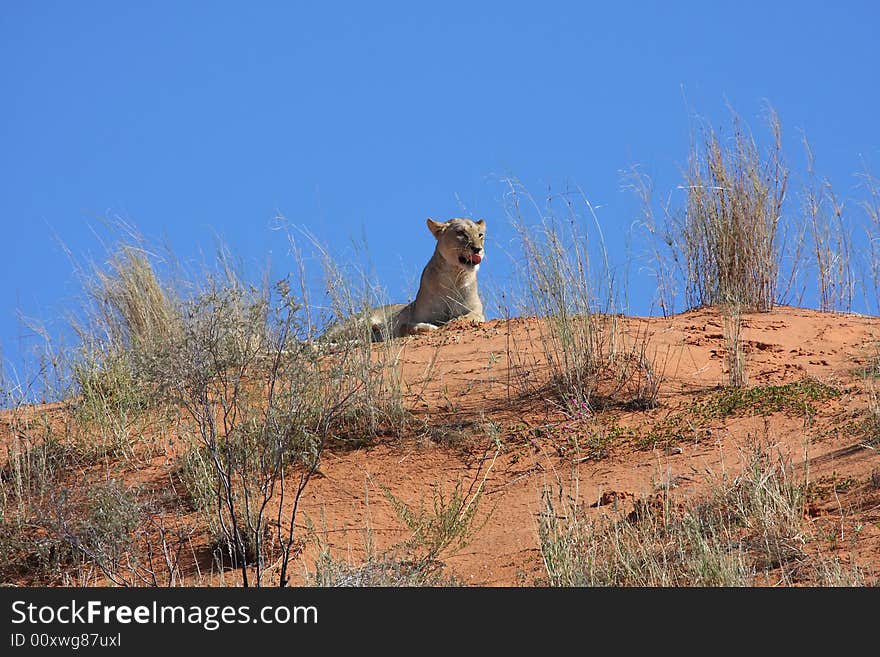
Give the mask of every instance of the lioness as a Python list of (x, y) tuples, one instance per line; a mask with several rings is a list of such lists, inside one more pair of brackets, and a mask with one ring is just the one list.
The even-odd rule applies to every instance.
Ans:
[[(437, 241), (434, 253), (422, 272), (419, 289), (415, 299), (409, 304), (391, 304), (372, 309), (362, 318), (368, 322), (372, 340), (377, 341), (435, 330), (440, 326), (459, 318), (483, 322), (485, 318), (477, 287), (477, 272), (484, 257), (485, 223), (482, 219), (476, 222), (463, 218), (454, 218), (442, 223), (427, 218), (427, 226)], [(357, 333), (358, 327), (349, 322), (329, 328), (323, 337), (334, 341)]]

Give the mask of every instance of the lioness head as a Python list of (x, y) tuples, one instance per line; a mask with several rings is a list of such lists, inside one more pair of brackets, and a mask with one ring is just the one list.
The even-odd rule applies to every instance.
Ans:
[(438, 222), (428, 218), (427, 225), (429, 229), (438, 241), (437, 249), (447, 263), (453, 266), (466, 270), (476, 271), (485, 255), (484, 247), (485, 233), (485, 221), (481, 219), (475, 222), (465, 218), (454, 218), (444, 222)]

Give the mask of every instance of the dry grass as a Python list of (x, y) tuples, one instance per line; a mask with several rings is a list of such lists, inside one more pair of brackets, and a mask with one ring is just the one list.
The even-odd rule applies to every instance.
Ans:
[(766, 311), (772, 308), (776, 294), (779, 269), (779, 249), (777, 231), (788, 180), (788, 172), (782, 158), (781, 124), (775, 113), (771, 112), (768, 120), (774, 143), (763, 158), (754, 140), (737, 115), (733, 116), (731, 137), (723, 140), (713, 128), (704, 128), (691, 147), (687, 177), (687, 203), (683, 221), (675, 224), (672, 240), (684, 263), (688, 302), (694, 306), (733, 302), (747, 310)]
[(825, 586), (850, 586), (863, 584), (863, 575), (856, 565), (845, 566), (835, 558), (809, 548), (816, 539), (807, 520), (805, 510), (807, 481), (799, 481), (789, 462), (771, 454), (767, 449), (756, 446), (743, 454), (743, 472), (735, 476), (724, 474), (710, 482), (710, 493), (703, 498), (682, 502), (674, 499), (667, 488), (655, 496), (637, 501), (633, 510), (624, 515), (588, 517), (576, 499), (567, 498), (560, 487), (556, 496), (549, 489), (544, 492), (544, 511), (540, 517), (539, 535), (548, 581), (552, 586), (734, 586), (811, 584)]
[[(558, 217), (552, 203), (542, 210), (516, 181), (508, 181), (508, 213), (519, 239), (523, 254), (518, 259), (524, 297), (518, 300), (520, 313), (545, 318), (545, 322), (530, 339), (540, 343), (543, 364), (550, 366), (549, 384), (522, 377), (517, 382), (523, 395), (539, 395), (569, 413), (579, 413), (582, 409), (612, 405), (647, 408), (656, 402), (662, 380), (647, 333), (639, 329), (628, 331), (622, 326), (615, 282), (594, 208), (580, 191), (554, 200), (564, 206), (565, 218)], [(590, 236), (578, 211), (576, 203), (585, 209), (598, 234), (595, 247), (591, 249)], [(520, 372), (533, 371), (537, 363), (516, 363)], [(529, 222), (526, 218), (529, 208), (537, 214), (537, 221)], [(512, 354), (515, 361), (519, 351), (514, 344)]]
[(676, 258), (666, 253), (673, 240), (668, 234), (667, 227), (674, 223), (669, 203), (663, 207), (661, 220), (656, 219), (653, 198), (653, 181), (635, 165), (624, 177), (624, 187), (637, 195), (641, 210), (641, 216), (636, 223), (647, 235), (649, 255), (643, 267), (651, 273), (656, 284), (656, 291), (652, 304), (652, 309), (656, 303), (664, 317), (674, 314), (676, 309), (677, 286), (675, 272)]
[[(96, 480), (62, 476), (66, 467), (121, 462), (136, 472), (172, 433), (187, 446), (172, 479), (202, 514), (215, 549), (216, 568), (236, 568), (242, 585), (265, 585), (267, 564), (280, 564), (270, 583), (287, 584), (291, 556), (301, 539), (294, 529), (300, 498), (317, 469), (326, 446), (365, 445), (383, 434), (402, 431), (407, 422), (393, 352), (357, 342), (325, 355), (310, 342), (320, 321), (308, 305), (304, 287), (297, 295), (289, 280), (281, 280), (272, 289), (245, 284), (222, 251), (216, 267), (193, 281), (161, 281), (148, 249), (139, 242), (118, 244), (103, 267), (84, 282), (88, 301), (75, 326), (82, 345), (58, 358), (69, 358), (70, 393), (55, 415), (34, 423), (25, 410), (12, 416), (19, 439), (6, 461), (13, 488), (3, 494), (4, 529), (0, 546), (11, 571), (28, 570), (29, 555), (42, 555), (38, 570), (44, 577), (57, 576), (64, 566), (92, 569), (114, 583), (180, 582), (178, 555), (146, 569), (140, 551), (143, 526), (111, 525), (100, 536), (90, 529), (89, 509), (81, 503), (62, 505), (45, 490), (76, 501)], [(137, 514), (150, 519), (125, 491), (116, 488), (117, 519)], [(167, 529), (153, 526), (165, 554)], [(46, 511), (54, 508), (66, 508), (64, 517)], [(340, 289), (352, 290), (339, 278)]]
[[(870, 306), (868, 299), (869, 293), (873, 298), (874, 312), (880, 314), (880, 180), (873, 176), (870, 171), (866, 170), (860, 176), (867, 196), (860, 204), (867, 220), (866, 235), (868, 245), (866, 250), (867, 264), (867, 274), (864, 278), (865, 284), (865, 303)], [(873, 289), (869, 292), (867, 285), (867, 280), (871, 281)]]
[(96, 284), (90, 288), (103, 325), (107, 328), (111, 340), (136, 347), (166, 338), (173, 332), (177, 317), (167, 289), (160, 284), (146, 251), (137, 245), (123, 244), (109, 259), (109, 271), (96, 268), (94, 280)]
[(804, 142), (807, 160), (807, 180), (802, 193), (803, 211), (815, 262), (819, 310), (851, 312), (855, 293), (855, 279), (852, 263), (852, 240), (845, 217), (845, 203), (837, 197), (829, 180), (817, 181), (814, 166), (814, 156), (809, 143), (805, 137)]

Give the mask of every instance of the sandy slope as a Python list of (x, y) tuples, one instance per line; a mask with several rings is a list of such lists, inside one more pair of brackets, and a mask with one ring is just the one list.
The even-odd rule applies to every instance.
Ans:
[[(460, 479), (471, 490), (483, 490), (477, 520), (485, 521), (471, 543), (456, 553), (443, 556), (446, 573), (468, 584), (506, 586), (539, 583), (544, 574), (536, 530), (543, 489), (574, 491), (589, 514), (622, 508), (664, 486), (683, 498), (705, 491), (707, 474), (736, 473), (749, 440), (772, 446), (795, 463), (808, 466), (810, 479), (824, 492), (809, 509), (813, 519), (844, 539), (828, 549), (849, 549), (876, 577), (880, 570), (880, 455), (854, 427), (868, 406), (868, 381), (860, 371), (879, 352), (880, 319), (781, 307), (770, 313), (745, 315), (743, 337), (747, 345), (747, 371), (750, 385), (780, 384), (811, 377), (845, 391), (840, 397), (817, 403), (814, 417), (778, 411), (767, 416), (751, 413), (708, 419), (674, 439), (645, 440), (638, 438), (686, 414), (725, 380), (723, 323), (716, 309), (699, 309), (669, 318), (619, 318), (623, 332), (633, 340), (648, 338), (649, 353), (664, 381), (656, 408), (637, 411), (612, 408), (594, 415), (570, 418), (524, 382), (541, 383), (548, 376), (539, 335), (544, 323), (533, 317), (491, 321), (478, 326), (454, 324), (429, 335), (410, 337), (400, 342), (400, 363), (407, 403), (416, 418), (402, 436), (366, 448), (326, 453), (319, 474), (307, 489), (298, 526), (315, 528), (337, 558), (359, 562), (368, 541), (378, 552), (408, 538), (384, 490), (410, 505), (430, 505), (436, 485), (448, 493)], [(136, 470), (124, 474), (127, 481), (165, 488), (174, 453), (169, 447)], [(582, 442), (599, 427), (617, 432), (602, 454), (571, 448), (573, 437)], [(312, 563), (316, 548), (311, 543), (302, 550), (294, 567), (296, 579)], [(214, 583), (238, 583), (234, 575), (207, 578)], [(181, 518), (180, 512), (166, 507), (168, 518)], [(210, 559), (198, 558), (204, 568)]]
[[(770, 313), (745, 315), (743, 337), (747, 345), (749, 384), (779, 384), (809, 377), (851, 390), (841, 398), (820, 403), (808, 429), (803, 418), (780, 412), (767, 417), (739, 416), (716, 422), (694, 441), (645, 449), (622, 443), (601, 460), (566, 451), (560, 428), (588, 431), (589, 418), (573, 421), (535, 398), (520, 399), (522, 369), (542, 377), (539, 319), (494, 320), (478, 327), (451, 326), (432, 335), (406, 339), (400, 356), (411, 407), (432, 425), (449, 425), (450, 436), (438, 440), (416, 439), (328, 457), (322, 468), (324, 477), (313, 484), (305, 510), (312, 518), (323, 514), (332, 544), (357, 556), (364, 544), (362, 529), (369, 525), (380, 547), (405, 537), (379, 484), (410, 504), (431, 499), (431, 487), (439, 483), (449, 490), (458, 478), (485, 482), (482, 506), (493, 513), (472, 544), (447, 560), (448, 568), (468, 583), (491, 585), (531, 584), (542, 575), (536, 520), (544, 487), (571, 486), (575, 479), (584, 505), (623, 503), (652, 492), (659, 483), (673, 482), (676, 494), (686, 496), (701, 489), (708, 474), (738, 469), (746, 441), (755, 438), (777, 447), (796, 463), (809, 462), (811, 480), (850, 481), (849, 493), (839, 493), (835, 503), (849, 507), (847, 523), (863, 526), (857, 537), (859, 557), (880, 567), (880, 506), (869, 476), (880, 466), (877, 450), (859, 447), (865, 440), (838, 428), (848, 414), (867, 407), (864, 377), (857, 372), (874, 354), (880, 319), (783, 307)], [(669, 318), (628, 319), (623, 322), (630, 335), (646, 335), (664, 380), (657, 409), (638, 412), (606, 412), (616, 423), (642, 429), (690, 404), (700, 394), (725, 382), (722, 319), (714, 309), (699, 309)], [(496, 458), (485, 425), (494, 421), (503, 448)], [(832, 508), (816, 510), (817, 515), (841, 513)]]

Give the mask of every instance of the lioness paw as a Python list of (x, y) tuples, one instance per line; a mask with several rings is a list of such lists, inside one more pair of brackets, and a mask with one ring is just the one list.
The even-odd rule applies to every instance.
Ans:
[(485, 321), (485, 316), (481, 313), (470, 312), (453, 318), (445, 325), (466, 326), (477, 326)]
[(417, 333), (424, 333), (432, 331), (438, 328), (436, 325), (429, 323), (422, 322), (410, 326), (410, 332), (414, 334)]

